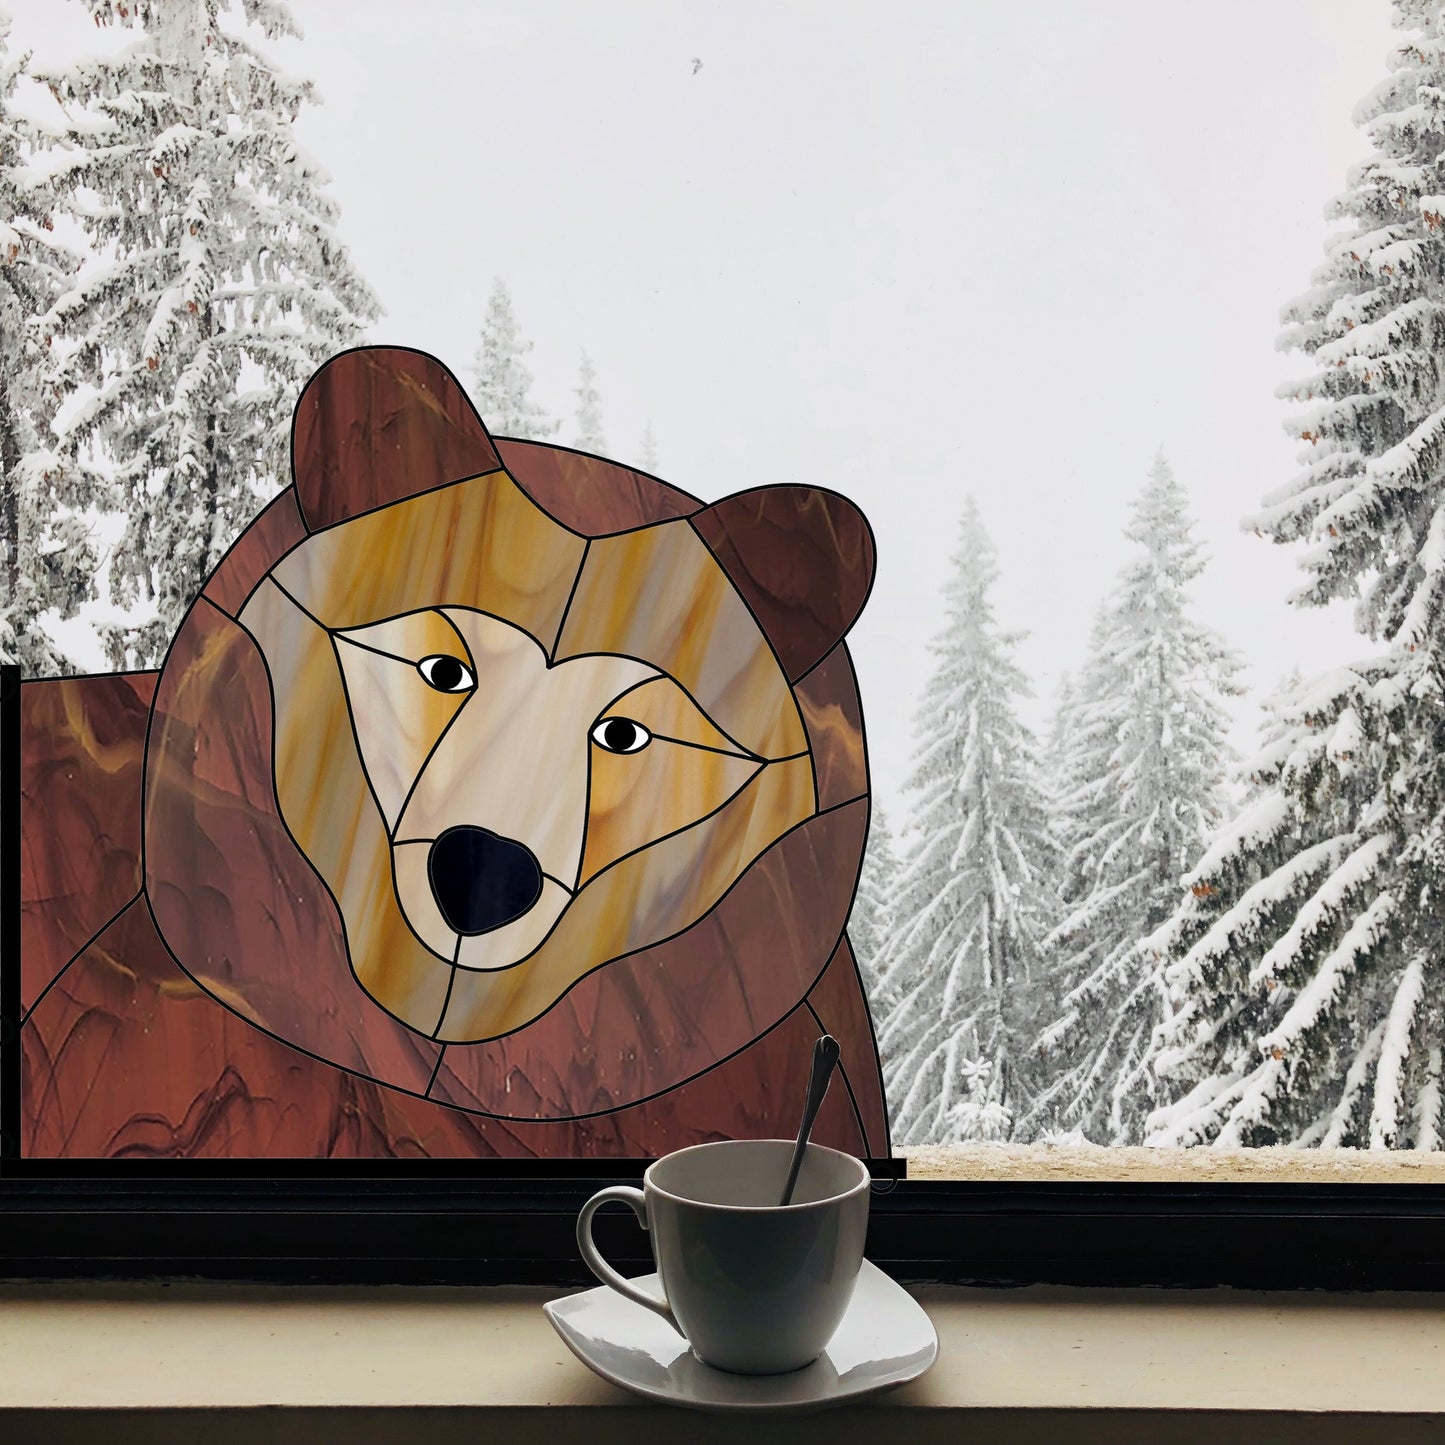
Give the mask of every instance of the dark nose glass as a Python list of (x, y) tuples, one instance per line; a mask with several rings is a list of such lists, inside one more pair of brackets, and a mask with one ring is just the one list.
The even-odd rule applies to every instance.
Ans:
[(525, 914), (541, 896), (543, 875), (537, 860), (525, 845), (476, 826), (459, 826), (448, 830), (433, 843), (427, 863), (432, 893), (448, 927), (458, 934), (470, 936), (489, 932)]

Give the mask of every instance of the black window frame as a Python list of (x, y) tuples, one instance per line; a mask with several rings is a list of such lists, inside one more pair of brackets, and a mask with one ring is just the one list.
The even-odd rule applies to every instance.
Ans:
[[(574, 1240), (576, 1215), (591, 1193), (613, 1183), (639, 1184), (648, 1160), (341, 1161), (57, 1161), (18, 1159), (20, 981), (18, 667), (0, 667), (0, 948), (5, 964), (0, 1005), (0, 1279), (200, 1278), (220, 1281), (581, 1285), (592, 1282)], [(874, 1183), (867, 1248), (872, 1261), (904, 1282), (1445, 1290), (1445, 1187), (1430, 1184), (948, 1181), (907, 1179), (903, 1160), (871, 1160)], [(646, 1237), (626, 1211), (598, 1216), (599, 1245), (627, 1272), (650, 1268)]]
[[(343, 1174), (219, 1179), (102, 1174), (0, 1178), (0, 1279), (115, 1279), (170, 1278), (299, 1283), (592, 1284), (574, 1241), (576, 1214), (589, 1194), (611, 1183), (639, 1183), (644, 1161), (511, 1162), (487, 1173), (348, 1170)], [(1350, 1184), (1005, 1183), (906, 1179), (874, 1189), (867, 1245), (869, 1258), (899, 1281), (965, 1284), (1439, 1290), (1445, 1287), (1445, 1199), (1434, 1185)], [(599, 1246), (627, 1273), (651, 1269), (645, 1236), (627, 1211), (597, 1216)]]

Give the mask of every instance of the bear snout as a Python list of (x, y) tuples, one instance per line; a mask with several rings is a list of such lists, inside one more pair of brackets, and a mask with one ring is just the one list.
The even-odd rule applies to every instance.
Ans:
[(543, 873), (536, 857), (524, 844), (477, 826), (461, 825), (448, 829), (435, 840), (428, 855), (428, 876), (433, 896), (448, 927), (461, 936), (474, 936), (497, 929), (528, 912), (542, 893)]

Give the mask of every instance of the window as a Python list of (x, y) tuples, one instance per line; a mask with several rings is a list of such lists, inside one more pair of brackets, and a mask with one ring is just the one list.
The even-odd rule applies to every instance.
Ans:
[[(908, 22), (861, 7), (831, 27), (785, 13), (766, 35), (698, 10), (687, 42), (639, 8), (573, 22), (479, 12), (478, 30), (295, 4), (309, 39), (226, 8), (216, 22), (97, 3), (15, 21), (0, 101), (9, 327), (0, 400), (7, 597), (0, 649), (27, 679), (7, 693), (2, 1185), (67, 1258), (88, 1179), (146, 1211), (123, 1254), (200, 1209), (231, 1211), (259, 1239), (278, 1198), (316, 1268), (421, 1206), (460, 1222), (482, 1175), (524, 1258), (544, 1259), (575, 1185), (707, 1136), (791, 1133), (813, 1037), (831, 1031), (845, 1051), (817, 1136), (875, 1160), (897, 1258), (926, 1271), (1076, 1272), (1192, 1197), (1208, 1230), (1318, 1204), (1354, 1244), (1403, 1203), (1430, 1216), (1440, 1170), (1440, 483), (1433, 280), (1445, 257), (1418, 100), (1439, 84), (1435, 8), (1321, 19), (1305, 1), (1183, 32), (1178, 14), (917, 10)], [(1018, 1202), (1069, 1222), (1042, 1258), (1011, 1242)], [(968, 1264), (941, 1241), (960, 1209), (1001, 1234)], [(473, 1257), (449, 1236), (418, 1245), (412, 1264)], [(1326, 233), (1317, 208), (1358, 159)], [(1163, 1242), (1144, 1275), (1185, 1269)]]

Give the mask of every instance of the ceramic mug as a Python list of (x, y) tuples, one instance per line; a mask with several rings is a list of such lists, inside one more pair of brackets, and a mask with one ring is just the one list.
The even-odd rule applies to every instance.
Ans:
[[(642, 1190), (624, 1186), (605, 1188), (583, 1205), (576, 1232), (583, 1258), (600, 1281), (665, 1318), (706, 1364), (738, 1374), (774, 1374), (801, 1368), (819, 1357), (844, 1317), (861, 1268), (869, 1205), (869, 1174), (857, 1157), (809, 1143), (790, 1205), (778, 1206), (795, 1146), (790, 1140), (714, 1142), (683, 1149), (656, 1161), (645, 1171)], [(609, 1201), (627, 1202), (648, 1234), (664, 1297), (659, 1299), (617, 1273), (598, 1253), (590, 1231), (595, 1210)]]

